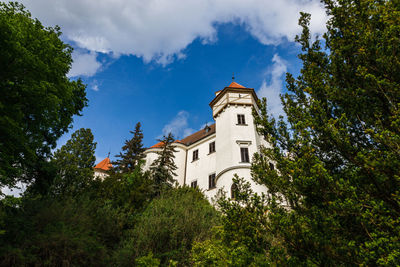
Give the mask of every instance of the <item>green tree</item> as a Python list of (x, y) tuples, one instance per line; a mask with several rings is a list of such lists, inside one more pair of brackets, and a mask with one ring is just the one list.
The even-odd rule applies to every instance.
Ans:
[[(274, 148), (265, 148), (256, 158), (252, 169), (255, 180), (269, 187), (268, 198), (269, 219), (267, 225), (271, 232), (283, 239), (284, 249), (279, 250), (285, 254), (281, 259), (288, 264), (333, 265), (387, 265), (394, 266), (400, 264), (400, 74), (400, 1), (344, 0), (336, 1), (324, 0), (329, 19), (322, 43), (318, 38), (312, 42), (309, 27), (310, 15), (301, 13), (300, 24), (303, 28), (302, 35), (296, 38), (301, 45), (303, 53), (298, 56), (304, 63), (300, 76), (296, 79), (287, 74), (288, 93), (281, 97), (288, 120), (281, 119), (277, 122), (267, 115), (265, 102), (262, 115), (255, 114), (259, 132), (272, 144)], [(268, 161), (275, 162), (275, 170), (268, 168)]]
[(157, 141), (162, 143), (161, 151), (157, 151), (158, 157), (152, 164), (150, 168), (154, 184), (156, 194), (159, 194), (163, 188), (167, 188), (171, 186), (175, 181), (174, 176), (176, 176), (175, 169), (176, 171), (177, 167), (174, 161), (175, 156), (174, 153), (176, 150), (173, 146), (174, 139), (173, 135), (169, 132), (168, 136), (164, 136), (164, 138)]
[(113, 172), (101, 182), (99, 189), (96, 189), (99, 198), (108, 200), (112, 202), (114, 207), (122, 208), (127, 212), (132, 214), (137, 213), (143, 210), (154, 195), (153, 190), (153, 183), (149, 172), (142, 172), (142, 163), (139, 163), (132, 172), (126, 173)]
[(87, 188), (87, 187), (93, 179), (94, 172), (93, 171), (93, 167), (96, 159), (94, 155), (96, 146), (93, 135), (90, 129), (81, 128), (73, 133), (70, 140), (58, 150), (54, 154), (54, 158), (53, 160), (57, 168), (57, 177), (54, 181), (52, 188), (52, 191), (57, 194), (71, 194), (75, 195), (80, 193)]
[(30, 13), (20, 4), (12, 2), (10, 3), (0, 3), (0, 95), (0, 187), (5, 185), (12, 186), (19, 180), (30, 181), (44, 170), (40, 169), (50, 154), (50, 150), (55, 147), (57, 139), (66, 132), (71, 124), (73, 115), (78, 115), (87, 103), (85, 86), (80, 80), (72, 81), (66, 76), (70, 69), (72, 61), (71, 56), (72, 48), (60, 40), (61, 33), (59, 28), (46, 28), (36, 19), (32, 19)]
[(222, 214), (222, 225), (214, 228), (212, 238), (201, 242), (196, 242), (193, 247), (191, 258), (195, 266), (269, 266), (270, 262), (269, 257), (269, 249), (271, 244), (279, 245), (278, 239), (274, 238), (267, 228), (267, 211), (264, 197), (253, 193), (250, 183), (235, 175), (232, 182), (236, 185), (235, 199), (227, 198), (225, 191), (221, 190), (218, 193), (215, 200), (217, 208)]
[(203, 241), (211, 236), (211, 229), (219, 222), (219, 216), (217, 212), (210, 204), (203, 194), (197, 189), (193, 189), (189, 187), (183, 187), (181, 188), (173, 188), (162, 192), (162, 194), (151, 202), (142, 213), (138, 215), (133, 230), (128, 234), (121, 247), (115, 254), (115, 259), (119, 266), (131, 266), (135, 259), (153, 254), (155, 258), (160, 259), (163, 264), (173, 261), (177, 261), (182, 266), (187, 266), (189, 262), (191, 248), (194, 241)]
[(114, 170), (124, 173), (133, 172), (135, 168), (140, 162), (144, 157), (144, 153), (145, 149), (142, 142), (143, 140), (143, 135), (140, 122), (138, 122), (135, 127), (134, 132), (130, 131), (133, 136), (130, 140), (125, 140), (125, 144), (122, 148), (123, 153), (121, 153), (115, 157), (119, 157), (120, 159), (113, 162)]

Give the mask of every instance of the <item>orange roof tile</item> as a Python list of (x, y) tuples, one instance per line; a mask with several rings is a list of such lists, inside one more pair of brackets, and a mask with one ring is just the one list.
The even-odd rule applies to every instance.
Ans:
[(235, 82), (233, 82), (227, 87), (236, 88), (247, 88)]
[(106, 171), (107, 171), (112, 168), (112, 165), (109, 158), (108, 157), (106, 158), (97, 164), (94, 168), (96, 169), (100, 169)]
[(159, 148), (163, 147), (164, 143), (162, 142), (160, 142), (150, 147), (151, 148)]

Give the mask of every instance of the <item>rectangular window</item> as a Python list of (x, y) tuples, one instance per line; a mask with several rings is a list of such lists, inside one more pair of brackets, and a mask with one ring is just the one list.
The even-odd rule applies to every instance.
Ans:
[(273, 163), (269, 163), (270, 170), (274, 170), (274, 164)]
[(210, 176), (209, 174), (209, 189), (212, 189), (216, 187), (216, 183), (215, 178), (216, 178), (215, 174), (211, 174)]
[(197, 186), (197, 180), (191, 182), (191, 186), (192, 188), (196, 188)]
[(198, 160), (198, 149), (194, 151), (193, 152), (193, 157), (192, 161)]
[(238, 114), (237, 117), (238, 121), (237, 124), (240, 125), (244, 125), (246, 124), (245, 119), (245, 115), (241, 114)]
[(209, 142), (209, 154), (213, 153), (214, 151), (215, 153), (215, 142), (211, 142), (210, 144)]
[(249, 162), (249, 157), (248, 148), (246, 147), (242, 147), (240, 148), (241, 154), (241, 162)]

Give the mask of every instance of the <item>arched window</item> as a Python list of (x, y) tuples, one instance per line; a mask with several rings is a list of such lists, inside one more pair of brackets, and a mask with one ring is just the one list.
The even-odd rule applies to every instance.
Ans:
[(236, 184), (232, 184), (231, 189), (231, 197), (232, 199), (236, 199), (237, 195), (237, 193), (238, 189)]

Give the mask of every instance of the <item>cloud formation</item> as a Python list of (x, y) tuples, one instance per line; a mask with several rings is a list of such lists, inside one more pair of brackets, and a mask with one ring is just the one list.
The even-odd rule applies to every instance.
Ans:
[[(64, 33), (64, 37), (73, 42), (82, 48), (95, 52), (111, 53), (115, 56), (122, 55), (134, 55), (142, 58), (146, 63), (153, 60), (161, 64), (167, 64), (174, 60), (186, 56), (181, 52), (198, 37), (203, 43), (216, 42), (216, 25), (230, 22), (242, 24), (250, 34), (264, 44), (278, 44), (286, 40), (292, 41), (296, 34), (300, 33), (300, 29), (297, 24), (300, 11), (304, 11), (312, 14), (311, 29), (314, 34), (323, 32), (326, 19), (326, 15), (319, 1), (315, 0), (218, 0), (211, 1), (185, 0), (58, 0), (38, 0), (32, 1), (22, 0), (32, 14), (48, 26), (59, 25)], [(83, 73), (89, 75), (95, 70), (91, 69)], [(85, 56), (93, 61), (93, 53)], [(70, 75), (80, 73), (75, 69)]]
[(271, 68), (269, 68), (267, 72), (269, 77), (269, 82), (268, 84), (265, 78), (260, 88), (257, 92), (257, 94), (260, 98), (265, 97), (267, 100), (268, 112), (277, 118), (280, 115), (284, 115), (280, 98), (280, 93), (282, 92), (284, 81), (285, 75), (287, 71), (287, 62), (281, 58), (280, 58), (278, 54), (275, 54), (272, 59), (272, 64)]
[(101, 63), (97, 61), (97, 56), (95, 52), (91, 52), (87, 53), (81, 52), (79, 50), (75, 50), (72, 55), (73, 63), (71, 68), (68, 74), (68, 77), (85, 76), (90, 77), (88, 76), (92, 76), (101, 68), (102, 64)]
[(188, 123), (189, 113), (183, 110), (179, 111), (177, 115), (166, 125), (164, 127), (162, 131), (163, 135), (167, 135), (171, 132), (173, 134), (175, 138), (183, 138), (193, 133), (195, 130), (189, 127), (188, 128)]

